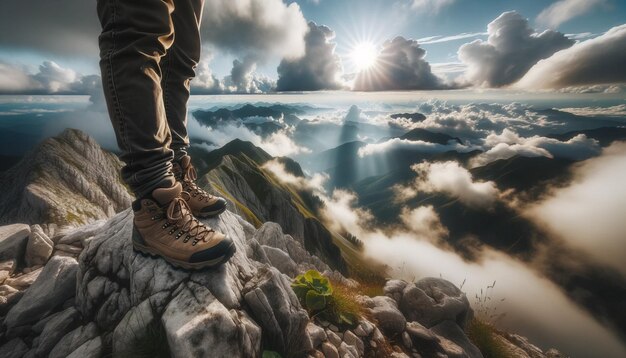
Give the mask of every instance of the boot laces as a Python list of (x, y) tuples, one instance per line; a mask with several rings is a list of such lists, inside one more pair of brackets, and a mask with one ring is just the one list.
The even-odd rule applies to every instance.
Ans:
[(197, 178), (197, 173), (195, 169), (191, 164), (185, 169), (183, 177), (183, 181), (186, 185), (187, 189), (191, 196), (198, 197), (199, 200), (203, 200), (207, 202), (212, 198), (212, 195), (208, 193), (196, 185), (195, 181)]
[(201, 240), (208, 243), (208, 235), (215, 229), (209, 228), (194, 217), (188, 204), (184, 197), (186, 195), (190, 195), (186, 192), (182, 192), (182, 195), (172, 200), (167, 209), (166, 214), (168, 221), (173, 222), (177, 226), (180, 231), (178, 237), (186, 232), (188, 238), (194, 238), (194, 244)]

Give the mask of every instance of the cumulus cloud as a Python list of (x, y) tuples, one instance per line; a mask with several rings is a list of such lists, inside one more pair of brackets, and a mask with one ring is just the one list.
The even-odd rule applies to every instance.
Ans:
[(548, 30), (537, 34), (529, 25), (527, 20), (516, 12), (512, 11), (502, 14), (488, 25), (488, 41), (478, 40), (462, 45), (458, 52), (459, 59), (469, 67), (464, 76), (464, 80), (477, 86), (490, 87), (501, 87), (512, 83), (518, 80), (534, 65), (540, 60), (547, 58), (556, 52), (573, 45), (574, 41), (559, 32)]
[(374, 65), (367, 69), (359, 71), (354, 81), (353, 90), (362, 91), (420, 90), (421, 89), (425, 90), (440, 89), (447, 87), (442, 82), (442, 80), (433, 74), (430, 65), (425, 59), (426, 51), (420, 46), (416, 40), (409, 39), (399, 36), (391, 40), (386, 41), (382, 46)]
[(417, 173), (417, 176), (410, 186), (395, 186), (397, 198), (401, 200), (406, 200), (414, 197), (421, 192), (427, 193), (440, 192), (458, 199), (467, 206), (481, 208), (490, 208), (501, 195), (494, 182), (490, 181), (484, 182), (478, 182), (474, 181), (471, 173), (466, 169), (460, 166), (458, 162), (452, 161), (446, 162), (437, 162), (433, 163), (427, 162), (412, 165), (411, 169)]
[(586, 13), (601, 4), (605, 3), (605, 0), (561, 0), (552, 4), (541, 12), (537, 17), (537, 23), (550, 28), (556, 28), (561, 24)]
[(210, 53), (202, 58), (196, 70), (196, 76), (191, 83), (191, 87), (194, 94), (252, 94), (265, 93), (273, 91), (275, 87), (275, 82), (266, 76), (261, 76), (256, 73), (256, 62), (252, 57), (247, 57), (243, 60), (233, 59), (233, 66), (229, 75), (220, 80), (212, 71), (210, 67), (210, 63), (212, 59), (212, 54)]
[(359, 237), (374, 220), (374, 217), (369, 210), (357, 207), (356, 206), (358, 199), (357, 195), (353, 192), (341, 189), (335, 189), (330, 198), (323, 195), (321, 197), (325, 205), (321, 208), (320, 213), (326, 224), (333, 230), (337, 232), (348, 232)]
[(556, 190), (549, 198), (527, 209), (527, 215), (566, 242), (574, 247), (585, 251), (601, 264), (608, 264), (626, 276), (626, 265), (624, 261), (624, 254), (626, 250), (624, 211), (626, 207), (626, 192), (624, 182), (626, 175), (626, 143), (618, 142), (607, 148), (600, 157), (592, 159), (577, 167), (574, 173), (575, 179), (570, 186)]
[(566, 141), (560, 141), (556, 139), (538, 136), (526, 137), (522, 137), (510, 129), (504, 129), (501, 134), (491, 134), (486, 137), (484, 141), (486, 147), (490, 149), (471, 159), (471, 167), (479, 167), (500, 159), (507, 159), (517, 155), (528, 157), (533, 157), (542, 156), (550, 158), (556, 157), (577, 160), (587, 159), (600, 154), (601, 149), (598, 141), (592, 138), (588, 138), (585, 134), (579, 134)]
[(404, 225), (414, 234), (427, 239), (437, 242), (439, 242), (448, 235), (448, 230), (442, 224), (438, 215), (431, 204), (427, 206), (421, 206), (411, 209), (407, 207), (403, 207), (401, 213), (400, 218)]
[(626, 25), (621, 25), (611, 29), (601, 36), (578, 43), (567, 49), (558, 52), (533, 66), (515, 86), (519, 88), (532, 89), (539, 89), (544, 88), (555, 89), (572, 86), (625, 83), (626, 79), (626, 55)]
[(437, 13), (444, 8), (449, 6), (453, 4), (456, 0), (413, 0), (411, 6), (412, 9), (418, 12)]
[(240, 56), (258, 59), (265, 59), (272, 56), (277, 57), (297, 58), (303, 55), (305, 48), (304, 37), (308, 30), (307, 23), (298, 4), (294, 2), (288, 5), (279, 0), (216, 0), (205, 2), (203, 14), (202, 39), (220, 48)]
[(310, 177), (304, 177), (296, 176), (287, 171), (284, 164), (277, 159), (273, 159), (261, 165), (263, 168), (271, 172), (280, 182), (288, 184), (298, 189), (303, 190), (310, 191), (314, 193), (324, 193), (323, 185), (329, 178), (328, 174), (324, 173), (315, 173)]
[(295, 59), (290, 59), (286, 58), (282, 60), (277, 69), (278, 74), (277, 91), (304, 91), (327, 90), (339, 89), (343, 87), (340, 79), (342, 74), (342, 65), (339, 57), (335, 52), (335, 43), (332, 41), (335, 35), (331, 29), (322, 25), (317, 25), (313, 22), (308, 22), (309, 31), (305, 37), (305, 51), (302, 57)]
[(52, 61), (44, 61), (39, 67), (37, 73), (31, 73), (24, 67), (0, 61), (0, 94), (66, 94), (91, 95), (102, 91), (101, 86), (100, 77), (94, 75), (84, 76), (70, 69), (62, 67)]

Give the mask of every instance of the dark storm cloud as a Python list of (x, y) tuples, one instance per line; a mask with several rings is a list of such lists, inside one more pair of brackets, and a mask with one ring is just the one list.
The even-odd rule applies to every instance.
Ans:
[(301, 58), (295, 59), (283, 59), (277, 69), (278, 74), (277, 91), (307, 91), (341, 89), (342, 85), (339, 79), (342, 72), (342, 68), (339, 56), (335, 52), (335, 44), (331, 41), (334, 37), (334, 32), (329, 28), (322, 25), (318, 26), (313, 22), (308, 22), (309, 31), (305, 37), (305, 53)]
[(100, 31), (100, 25), (96, 13), (96, 1), (72, 0), (60, 0), (56, 1), (44, 0), (22, 0), (18, 1), (3, 1), (0, 13), (0, 47), (13, 48), (30, 50), (35, 49), (40, 51), (63, 55), (97, 56), (98, 52), (97, 37)]
[(524, 76), (528, 70), (540, 60), (547, 58), (558, 51), (572, 46), (575, 42), (558, 31), (548, 30), (537, 34), (529, 25), (527, 20), (515, 11), (503, 13), (488, 25), (488, 41), (477, 40), (461, 46), (458, 52), (459, 59), (468, 66), (465, 76), (465, 81), (477, 86), (496, 87), (504, 86), (515, 82)]
[(424, 58), (427, 52), (420, 47), (417, 41), (399, 36), (391, 40), (386, 41), (383, 45), (375, 64), (370, 68), (359, 72), (355, 79), (353, 89), (361, 91), (415, 90), (426, 89), (440, 89), (446, 87), (438, 77), (433, 74), (429, 63)]
[(626, 25), (621, 25), (613, 28), (601, 36), (577, 44), (565, 50), (556, 53), (552, 56), (536, 64), (518, 83), (519, 88), (561, 88), (575, 86), (626, 83)]

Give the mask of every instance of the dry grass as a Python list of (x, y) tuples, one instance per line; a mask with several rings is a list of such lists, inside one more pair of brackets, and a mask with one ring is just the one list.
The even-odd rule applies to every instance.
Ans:
[(476, 318), (474, 318), (468, 325), (466, 329), (467, 336), (482, 353), (485, 358), (507, 358), (508, 356), (505, 347), (494, 337), (496, 333), (495, 328), (489, 324), (482, 321)]

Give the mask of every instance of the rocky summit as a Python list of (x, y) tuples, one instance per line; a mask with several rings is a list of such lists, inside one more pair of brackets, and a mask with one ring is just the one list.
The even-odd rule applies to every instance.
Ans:
[[(448, 281), (438, 278), (423, 278), (415, 282), (384, 280), (375, 291), (347, 276), (345, 268), (318, 246), (311, 245), (312, 238), (270, 220), (256, 221), (228, 210), (217, 218), (202, 220), (208, 225), (228, 235), (235, 243), (237, 252), (229, 262), (216, 269), (191, 271), (174, 268), (163, 260), (142, 255), (133, 250), (131, 240), (133, 213), (128, 206), (131, 198), (114, 176), (120, 164), (114, 156), (101, 150), (90, 138), (79, 132), (69, 130), (41, 145), (52, 153), (31, 155), (31, 162), (22, 162), (12, 169), (13, 173), (27, 173), (20, 179), (27, 184), (24, 197), (12, 192), (16, 205), (14, 209), (2, 209), (11, 225), (0, 226), (0, 357), (232, 357), (483, 357), (492, 354), (479, 348), (494, 345), (507, 356), (526, 358), (560, 357), (555, 349), (544, 352), (523, 337), (491, 329), (481, 331), (465, 293)], [(330, 280), (359, 314), (354, 318), (336, 322), (308, 308), (292, 287), (295, 277), (313, 269)], [(70, 150), (102, 162), (108, 173), (85, 174), (95, 169), (83, 163), (92, 160), (76, 159), (82, 164), (62, 162), (63, 154)], [(58, 221), (59, 215), (87, 211), (92, 214), (81, 216), (81, 221)], [(40, 181), (28, 173), (36, 173), (45, 167), (52, 180)], [(40, 157), (58, 160), (44, 165)], [(6, 182), (9, 171), (1, 178)]]
[[(163, 356), (182, 357), (258, 357), (269, 350), (285, 357), (340, 357), (385, 356), (482, 357), (480, 350), (469, 340), (464, 330), (474, 315), (465, 294), (449, 282), (436, 278), (425, 278), (414, 283), (397, 280), (388, 280), (380, 297), (357, 296), (367, 313), (351, 328), (343, 328), (308, 315), (290, 287), (293, 276), (309, 269), (315, 269), (355, 287), (358, 283), (330, 270), (320, 259), (307, 253), (302, 244), (283, 232), (279, 224), (267, 222), (257, 229), (238, 215), (227, 211), (218, 218), (204, 221), (232, 237), (238, 250), (230, 262), (217, 269), (194, 271), (176, 269), (162, 260), (144, 256), (133, 251), (131, 241), (132, 212), (129, 208), (107, 220), (80, 227), (49, 239), (53, 242), (80, 243), (77, 255), (57, 248), (42, 268), (16, 270), (15, 259), (2, 263), (3, 283), (0, 287), (2, 323), (0, 357), (66, 357), (139, 356), (147, 343), (161, 347)], [(38, 227), (12, 226), (0, 228), (2, 242), (45, 241), (47, 234)], [(518, 357), (542, 357), (548, 356), (519, 336), (501, 335), (502, 339)], [(38, 273), (21, 285), (14, 284), (34, 272)]]

